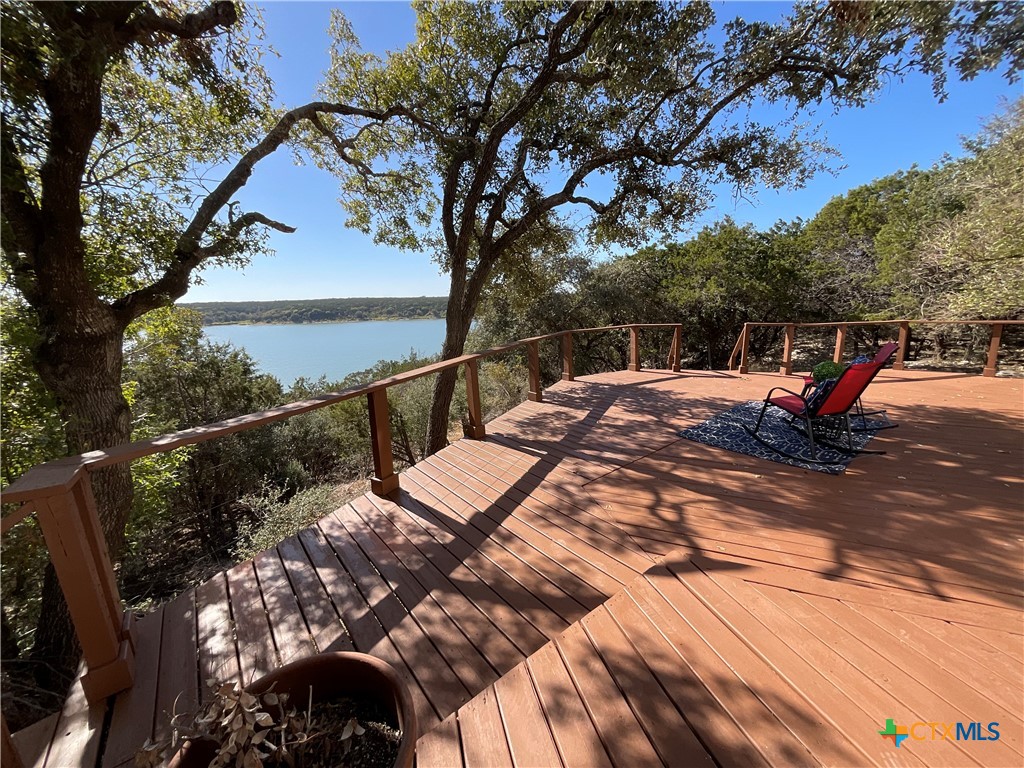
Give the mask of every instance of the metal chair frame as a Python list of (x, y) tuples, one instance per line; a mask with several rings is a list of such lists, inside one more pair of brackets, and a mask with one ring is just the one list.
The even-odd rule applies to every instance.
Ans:
[[(862, 394), (884, 364), (884, 360), (850, 366), (843, 371), (832, 390), (812, 409), (806, 397), (784, 387), (773, 387), (766, 396), (754, 428), (743, 427), (751, 436), (770, 449), (787, 457), (818, 464), (829, 464), (834, 462), (818, 461), (818, 443), (826, 445), (851, 456), (863, 454), (883, 455), (885, 451), (871, 451), (854, 448), (852, 440), (853, 429), (850, 418), (850, 412), (857, 408)], [(760, 436), (758, 432), (769, 406), (774, 406), (790, 414), (789, 425), (805, 434), (809, 440), (811, 459), (795, 456), (779, 449)], [(816, 442), (815, 425), (840, 419), (846, 435), (846, 446), (830, 441), (827, 436), (820, 436)], [(844, 391), (840, 386), (847, 377), (866, 370), (865, 366), (872, 368), (855, 394)], [(796, 398), (803, 406), (799, 411), (772, 401), (773, 393), (781, 391)], [(832, 398), (846, 398), (849, 402), (841, 401), (840, 407), (846, 410), (837, 411), (832, 409)], [(801, 420), (803, 429), (797, 428), (797, 419)], [(857, 415), (865, 415), (861, 406)], [(829, 409), (828, 413), (821, 412)]]

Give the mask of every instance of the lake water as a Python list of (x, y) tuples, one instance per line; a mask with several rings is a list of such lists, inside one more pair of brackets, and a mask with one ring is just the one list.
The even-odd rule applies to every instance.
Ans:
[(226, 325), (208, 326), (203, 329), (207, 338), (216, 343), (228, 343), (245, 349), (258, 363), (261, 370), (274, 376), (287, 388), (301, 375), (313, 380), (325, 374), (329, 381), (341, 380), (348, 374), (369, 368), (382, 359), (398, 359), (407, 355), (413, 350), (419, 355), (430, 355), (439, 353), (444, 338), (445, 324), (444, 319), (430, 319), (314, 324), (248, 325)]

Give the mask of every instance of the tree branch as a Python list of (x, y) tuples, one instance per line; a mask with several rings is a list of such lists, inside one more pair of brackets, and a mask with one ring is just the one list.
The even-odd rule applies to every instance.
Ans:
[[(242, 156), (224, 178), (205, 199), (177, 240), (172, 262), (156, 281), (114, 302), (113, 308), (124, 325), (145, 313), (181, 297), (187, 290), (190, 275), (204, 260), (224, 250), (227, 246), (223, 241), (227, 236), (211, 246), (203, 247), (201, 241), (216, 217), (249, 179), (256, 164), (279, 148), (290, 136), (295, 125), (302, 120), (312, 120), (322, 114), (332, 114), (357, 117), (383, 122), (408, 112), (403, 106), (396, 106), (384, 111), (369, 110), (331, 102), (313, 102), (286, 112), (260, 142)], [(285, 226), (258, 214), (246, 214), (235, 221), (245, 223), (236, 229), (235, 237), (247, 226), (260, 223), (282, 231), (290, 231)]]
[(314, 114), (308, 119), (317, 131), (327, 138), (343, 161), (353, 166), (361, 176), (373, 178), (390, 178), (401, 179), (413, 184), (413, 179), (395, 171), (375, 171), (367, 164), (351, 155), (349, 151), (354, 145), (356, 140), (369, 126), (363, 126), (357, 131), (355, 136), (348, 139), (341, 139), (323, 122), (318, 114)]
[(3, 248), (9, 260), (17, 253), (23, 253), (30, 263), (34, 258), (41, 231), (41, 218), (39, 208), (11, 134), (9, 123), (5, 120), (0, 131), (0, 147), (2, 147), (2, 182), (0, 192), (4, 219), (9, 225), (9, 236), (13, 235), (14, 242), (3, 242)]
[(569, 203), (586, 205), (600, 215), (607, 211), (611, 203), (601, 203), (591, 198), (583, 196), (570, 195), (565, 202)]
[(296, 228), (271, 219), (260, 212), (248, 212), (230, 221), (226, 232), (211, 245), (200, 249), (203, 260), (225, 253), (228, 249), (246, 229), (257, 223), (280, 232), (288, 234), (295, 232)]
[(509, 196), (516, 183), (523, 176), (531, 144), (529, 137), (524, 136), (521, 140), (517, 149), (516, 158), (512, 171), (499, 192), (497, 197), (491, 206), (485, 224), (483, 238), (484, 242), (490, 242), (493, 237), (494, 230), (497, 224), (502, 221)]
[(219, 0), (198, 12), (185, 14), (180, 21), (158, 14), (147, 2), (140, 10), (136, 17), (119, 30), (119, 41), (125, 46), (135, 42), (142, 42), (155, 33), (159, 33), (180, 39), (194, 39), (220, 28), (230, 27), (238, 22), (238, 13), (235, 3), (228, 0)]
[(559, 65), (568, 63), (583, 53), (593, 35), (615, 9), (610, 3), (605, 3), (586, 27), (576, 45), (568, 53), (560, 50), (562, 39), (589, 6), (587, 2), (576, 0), (562, 17), (555, 23), (548, 36), (548, 51), (536, 76), (521, 96), (494, 124), (488, 134), (481, 155), (465, 197), (454, 249), (450, 250), (453, 262), (463, 261), (468, 253), (469, 236), (476, 226), (478, 207), (491, 176), (503, 140), (531, 109), (549, 86), (557, 73)]

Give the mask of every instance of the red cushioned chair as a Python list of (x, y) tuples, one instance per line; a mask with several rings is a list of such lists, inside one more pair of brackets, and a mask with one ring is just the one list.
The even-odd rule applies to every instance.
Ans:
[[(873, 426), (871, 430), (895, 428), (899, 424), (892, 423), (884, 410), (866, 411), (864, 410), (861, 398), (858, 398), (854, 408), (855, 415), (859, 417), (862, 425), (866, 423), (866, 416), (883, 415), (883, 422), (877, 426)], [(900, 347), (897, 342), (888, 342), (878, 350), (871, 362), (880, 363), (884, 366)], [(815, 384), (813, 376), (804, 376), (804, 385), (799, 396), (805, 397), (809, 396), (813, 389)], [(867, 427), (853, 427), (852, 431), (857, 432), (867, 431)]]
[[(821, 398), (809, 398), (781, 387), (773, 387), (767, 395), (754, 428), (746, 428), (749, 434), (769, 448), (792, 458), (801, 458), (784, 452), (764, 440), (758, 433), (765, 414), (769, 406), (777, 407), (790, 414), (790, 423), (795, 427), (797, 419), (801, 419), (810, 443), (811, 461), (817, 463), (816, 428), (826, 436), (820, 440), (839, 450), (850, 454), (879, 452), (857, 450), (853, 447), (850, 414), (862, 394), (884, 364), (887, 358), (878, 362), (877, 355), (875, 361), (850, 365), (845, 369), (825, 396)], [(843, 446), (828, 441), (838, 432), (837, 425), (846, 429), (847, 445)], [(777, 391), (788, 393), (781, 396), (772, 396)]]

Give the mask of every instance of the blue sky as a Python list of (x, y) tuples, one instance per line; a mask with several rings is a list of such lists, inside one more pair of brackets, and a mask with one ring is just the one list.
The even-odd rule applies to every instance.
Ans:
[[(244, 269), (214, 268), (201, 273), (203, 283), (190, 289), (183, 301), (230, 301), (372, 296), (447, 295), (449, 282), (428, 256), (375, 245), (370, 237), (345, 227), (335, 178), (311, 166), (295, 167), (290, 152), (282, 151), (262, 161), (238, 198), (246, 210), (256, 210), (298, 228), (294, 234), (271, 233), (275, 257), (258, 257)], [(930, 166), (945, 154), (960, 155), (960, 137), (977, 133), (983, 119), (999, 110), (1001, 101), (1019, 97), (1022, 91), (991, 72), (966, 83), (950, 80), (948, 99), (940, 105), (932, 95), (930, 80), (919, 75), (891, 84), (867, 107), (833, 114), (825, 109), (809, 120), (821, 124), (830, 144), (841, 151), (843, 169), (835, 175), (821, 174), (799, 191), (760, 191), (753, 201), (735, 200), (727, 188), (695, 224), (695, 228), (727, 216), (765, 228), (779, 219), (811, 218), (833, 195), (911, 165)], [(263, 4), (267, 41), (280, 55), (265, 62), (275, 84), (279, 103), (291, 107), (313, 100), (317, 82), (329, 63), (327, 27), (332, 7), (341, 7), (366, 49), (379, 53), (403, 47), (414, 38), (415, 14), (405, 2), (283, 2)], [(747, 19), (775, 16), (790, 4), (730, 2), (717, 6), (719, 20), (740, 16)]]

